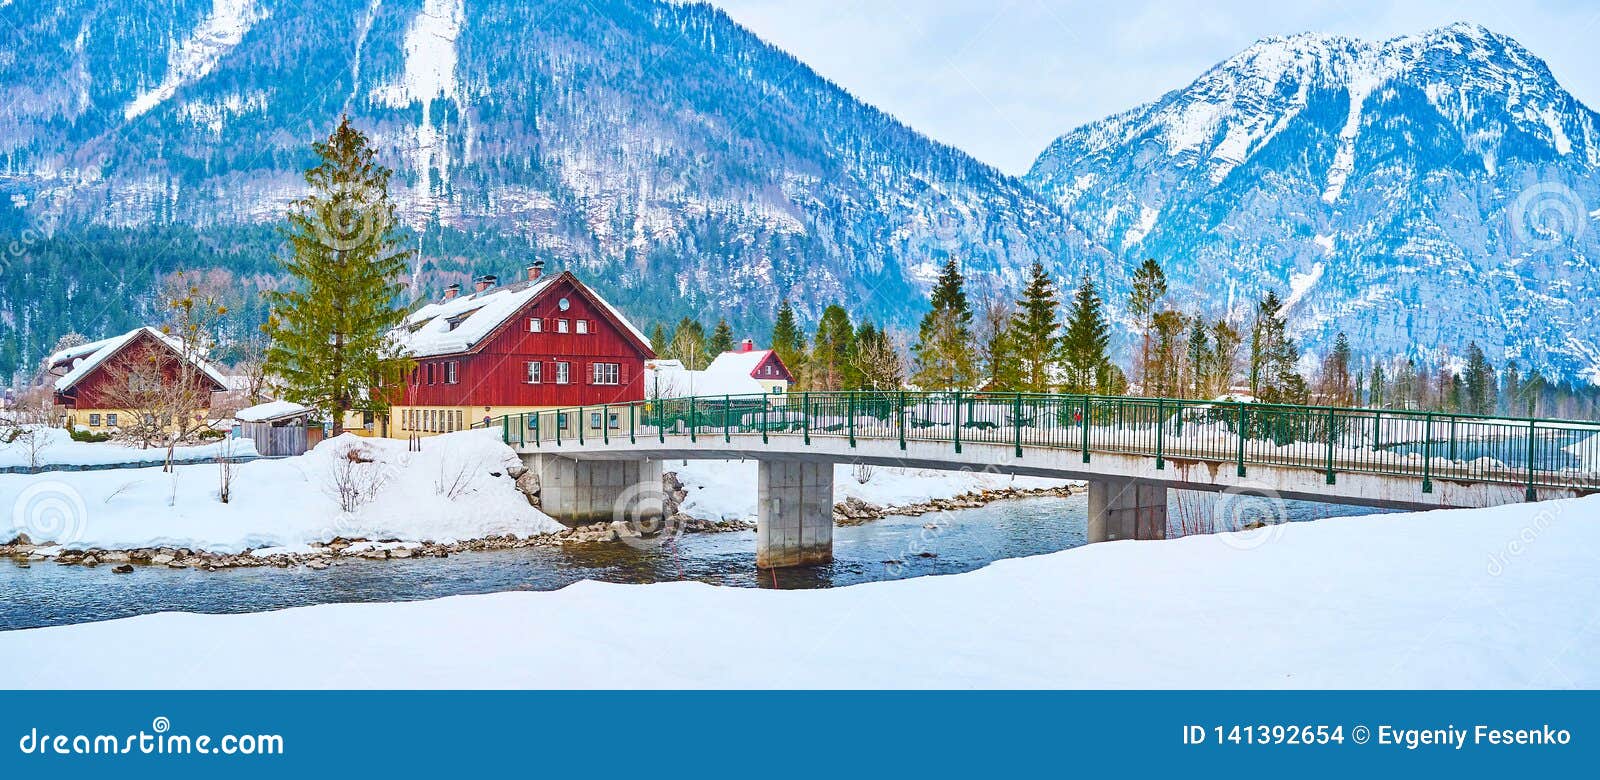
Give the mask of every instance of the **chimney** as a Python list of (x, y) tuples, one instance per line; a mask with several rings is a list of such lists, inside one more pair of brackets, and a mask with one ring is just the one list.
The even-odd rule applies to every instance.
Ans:
[(497, 276), (486, 274), (476, 280), (475, 287), (475, 292), (482, 292), (496, 285), (498, 280)]
[(742, 353), (746, 353), (754, 351), (754, 343), (752, 338), (745, 338), (740, 342), (738, 351)]
[(537, 281), (541, 276), (545, 264), (543, 260), (534, 260), (527, 268), (527, 277), (528, 281)]
[(444, 294), (443, 299), (447, 301), (453, 299), (459, 295), (462, 286), (458, 283), (452, 283), (446, 287)]

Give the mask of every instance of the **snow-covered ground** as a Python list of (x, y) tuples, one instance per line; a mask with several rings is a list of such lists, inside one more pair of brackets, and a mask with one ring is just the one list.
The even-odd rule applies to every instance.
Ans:
[[(40, 465), (68, 465), (77, 466), (131, 463), (162, 463), (168, 455), (164, 448), (142, 449), (115, 442), (77, 442), (72, 440), (67, 430), (60, 428), (40, 427), (36, 430), (42, 438), (35, 453), (21, 439), (8, 443), (0, 442), (0, 467), (30, 466), (30, 456), (36, 454)], [(232, 457), (253, 457), (257, 455), (253, 441), (246, 439), (232, 439), (201, 445), (178, 447), (173, 456), (178, 460), (213, 458), (223, 449)]]
[(1245, 532), (1154, 542), (1113, 542), (993, 565), (970, 573), (802, 592), (724, 588), (689, 582), (629, 586), (585, 581), (556, 592), (513, 592), (407, 603), (327, 605), (256, 614), (211, 616), (166, 613), (100, 623), (0, 633), (0, 687), (138, 688), (471, 687), (708, 687), (1595, 688), (1600, 681), (1600, 497), (1492, 508), (1321, 520)]
[[(0, 476), (0, 506), (14, 509), (0, 517), (0, 542), (25, 532), (34, 543), (57, 542), (76, 548), (120, 549), (164, 546), (227, 553), (263, 547), (293, 550), (337, 536), (448, 542), (491, 535), (527, 535), (560, 530), (560, 525), (530, 505), (505, 472), (518, 461), (493, 432), (468, 431), (425, 439), (422, 452), (409, 452), (404, 441), (344, 436), (323, 442), (304, 456), (236, 465), (229, 503), (219, 502), (220, 473), (216, 465), (179, 466), (171, 474), (155, 468)], [(376, 497), (350, 512), (341, 510), (340, 484), (348, 490), (369, 490)], [(346, 455), (353, 446), (373, 462), (353, 464)]]
[[(914, 504), (985, 489), (1050, 487), (1062, 485), (1065, 481), (973, 471), (945, 471), (883, 467), (859, 469), (849, 464), (835, 466), (834, 489), (836, 503), (854, 497), (881, 506)], [(688, 494), (680, 510), (702, 519), (749, 519), (756, 515), (758, 466), (756, 461), (664, 461), (663, 470), (677, 473)]]

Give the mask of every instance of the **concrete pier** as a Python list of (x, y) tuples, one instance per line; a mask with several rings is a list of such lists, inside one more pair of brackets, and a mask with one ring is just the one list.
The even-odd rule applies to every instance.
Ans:
[(1089, 480), (1087, 536), (1090, 543), (1128, 539), (1146, 540), (1165, 539), (1167, 523), (1167, 488), (1126, 479)]
[(757, 536), (757, 564), (761, 569), (829, 563), (832, 559), (833, 521), (833, 464), (828, 461), (763, 461), (759, 461)]
[(525, 454), (521, 458), (525, 466), (537, 475), (540, 485), (540, 502), (542, 511), (565, 524), (574, 525), (616, 520), (653, 522), (660, 519), (663, 510), (662, 471), (661, 462), (656, 460), (580, 460), (553, 455)]

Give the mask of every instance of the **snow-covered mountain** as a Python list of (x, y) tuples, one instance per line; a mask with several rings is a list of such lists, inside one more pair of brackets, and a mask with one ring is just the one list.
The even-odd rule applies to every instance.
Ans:
[(1263, 40), (1158, 100), (1071, 131), (1044, 150), (1025, 180), (1069, 212), (1091, 237), (1129, 262), (1151, 256), (1163, 262), (1187, 306), (1196, 300), (1213, 313), (1242, 312), (1268, 287), (1295, 303), (1292, 323), (1315, 351), (1341, 329), (1369, 354), (1459, 355), (1474, 338), (1499, 361), (1509, 357), (1563, 376), (1600, 379), (1600, 270), (1600, 119), (1560, 86), (1544, 63), (1513, 40), (1472, 24), (1457, 25), (1377, 43), (1315, 33)]
[[(906, 324), (925, 307), (925, 287), (947, 255), (960, 256), (977, 282), (1011, 288), (1034, 258), (1071, 275), (1090, 259), (1106, 260), (1055, 206), (1020, 182), (869, 107), (708, 6), (637, 0), (15, 0), (0, 11), (0, 232), (43, 235), (12, 262), (0, 318), (15, 329), (13, 353), (38, 355), (66, 326), (93, 334), (132, 327), (91, 317), (147, 291), (151, 269), (218, 264), (255, 277), (272, 272), (273, 224), (301, 189), (311, 141), (326, 135), (344, 112), (369, 132), (402, 187), (403, 212), (424, 252), (417, 293), (430, 294), (472, 272), (518, 273), (532, 254), (578, 270), (642, 322), (727, 314), (737, 326), (760, 327), (786, 295), (809, 317), (834, 300), (881, 320)], [(157, 246), (127, 262), (125, 246)], [(138, 320), (137, 306), (104, 319)]]

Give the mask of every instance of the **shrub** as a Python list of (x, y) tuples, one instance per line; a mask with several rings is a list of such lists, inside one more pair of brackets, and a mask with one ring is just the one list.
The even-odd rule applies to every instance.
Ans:
[(87, 443), (99, 443), (109, 441), (112, 435), (108, 433), (98, 433), (91, 431), (74, 428), (70, 428), (69, 433), (70, 437), (73, 441)]

